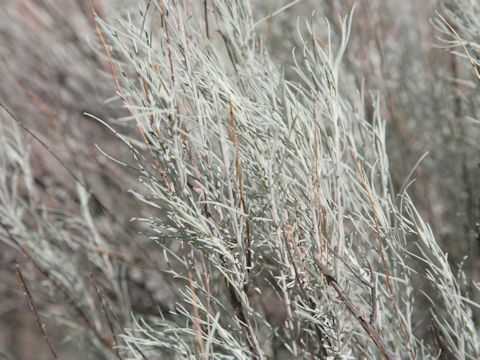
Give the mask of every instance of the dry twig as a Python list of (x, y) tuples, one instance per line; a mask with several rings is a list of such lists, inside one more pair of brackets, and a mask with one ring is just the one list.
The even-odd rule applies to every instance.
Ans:
[(49, 338), (45, 325), (42, 321), (40, 317), (38, 312), (37, 307), (29, 290), (26, 283), (22, 273), (19, 265), (17, 263), (16, 268), (17, 274), (23, 287), (24, 293), (27, 303), (29, 307), (32, 311), (34, 315), (35, 319), (50, 350), (54, 358), (54, 359), (58, 359), (57, 354)]

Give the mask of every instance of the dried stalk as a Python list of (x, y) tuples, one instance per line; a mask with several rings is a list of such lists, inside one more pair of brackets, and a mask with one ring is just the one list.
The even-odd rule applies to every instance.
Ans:
[(395, 359), (394, 355), (385, 343), (383, 339), (377, 331), (375, 326), (365, 319), (358, 308), (354, 305), (348, 296), (338, 283), (326, 266), (317, 258), (315, 258), (315, 262), (319, 267), (322, 273), (327, 279), (327, 283), (333, 287), (342, 301), (347, 307), (354, 317), (364, 329), (373, 341), (380, 351), (384, 359), (391, 360)]

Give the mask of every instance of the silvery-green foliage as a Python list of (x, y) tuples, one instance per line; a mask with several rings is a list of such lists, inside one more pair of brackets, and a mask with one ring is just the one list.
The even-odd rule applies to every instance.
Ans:
[[(407, 194), (409, 178), (397, 193), (392, 183), (386, 144), (386, 126), (381, 114), (381, 98), (372, 97), (372, 117), (366, 115), (362, 90), (340, 86), (346, 73), (342, 60), (352, 34), (353, 12), (341, 19), (337, 34), (331, 34), (328, 22), (316, 16), (298, 20), (300, 46), (292, 51), (294, 80), (287, 80), (284, 69), (265, 51), (263, 35), (256, 29), (269, 19), (256, 19), (254, 5), (248, 1), (215, 0), (208, 8), (209, 37), (200, 4), (183, 5), (174, 1), (149, 1), (125, 7), (114, 20), (97, 20), (113, 59), (118, 104), (130, 111), (127, 117), (107, 122), (98, 118), (131, 152), (136, 178), (142, 186), (131, 190), (134, 196), (149, 207), (134, 220), (143, 224), (143, 234), (132, 234), (129, 243), (148, 237), (148, 246), (137, 245), (154, 259), (151, 292), (168, 293), (176, 304), (168, 309), (160, 295), (156, 312), (139, 311), (134, 301), (135, 284), (128, 281), (139, 270), (125, 258), (112, 257), (106, 250), (117, 241), (99, 232), (88, 207), (89, 189), (77, 178), (81, 215), (56, 214), (46, 208), (38, 212), (28, 160), (16, 127), (2, 122), (2, 192), (0, 207), (2, 218), (1, 239), (9, 242), (12, 236), (33, 255), (41, 268), (48, 269), (51, 290), (66, 289), (93, 324), (74, 324), (103, 356), (127, 358), (309, 359), (438, 358), (476, 359), (480, 354), (477, 330), (470, 309), (478, 305), (464, 295), (443, 251)], [(108, 323), (100, 321), (98, 301), (83, 270), (87, 264), (110, 292), (99, 296), (109, 307), (105, 313), (116, 314), (114, 342), (109, 343)], [(27, 186), (26, 198), (15, 194), (20, 177)], [(39, 229), (33, 233), (25, 227), (27, 211)], [(72, 253), (83, 252), (82, 264), (67, 261)], [(119, 132), (124, 124), (131, 124), (131, 131)], [(161, 280), (175, 285), (164, 291)], [(362, 327), (362, 321), (370, 323), (369, 332)], [(119, 167), (133, 167), (117, 159)]]
[[(444, 45), (449, 48), (453, 49), (460, 56), (474, 61), (477, 66), (479, 65), (478, 60), (478, 55), (480, 52), (480, 22), (477, 15), (480, 10), (480, 6), (477, 1), (463, 0), (444, 0), (442, 5), (441, 14), (446, 21), (446, 23), (439, 19), (435, 19), (435, 24), (446, 36), (444, 40)], [(467, 49), (472, 54), (466, 54), (463, 48), (462, 43)], [(457, 33), (458, 37), (452, 32), (452, 28)], [(452, 26), (450, 29), (448, 25)]]
[[(388, 249), (394, 297), (408, 289), (411, 293), (396, 300), (400, 305), (398, 317), (388, 299), (391, 295), (387, 285), (380, 282), (379, 324), (391, 324), (400, 321), (403, 326), (388, 326), (382, 332), (397, 355), (406, 356), (418, 346), (408, 311), (414, 299), (411, 266), (403, 260), (408, 245), (403, 242), (413, 219), (402, 215), (397, 220), (394, 212), (400, 205), (390, 190), (387, 159), (384, 153), (384, 129), (378, 113), (373, 124), (369, 123), (362, 112), (342, 96), (338, 88), (341, 60), (349, 34), (350, 20), (343, 21), (342, 41), (337, 48), (317, 42), (314, 26), (310, 24), (302, 52), (294, 57), (308, 72), (300, 71), (301, 85), (284, 80), (279, 69), (257, 48), (250, 6), (242, 4), (231, 6), (218, 2), (216, 8), (226, 49), (221, 59), (202, 34), (194, 31), (203, 25), (188, 17), (183, 8), (164, 5), (167, 31), (160, 35), (165, 46), (157, 49), (150, 40), (126, 31), (131, 24), (124, 23), (125, 34), (135, 46), (126, 47), (126, 37), (111, 38), (115, 48), (132, 61), (140, 79), (148, 79), (152, 88), (160, 89), (157, 106), (151, 106), (136, 115), (146, 134), (158, 134), (148, 138), (161, 168), (167, 174), (167, 181), (157, 176), (144, 179), (153, 197), (160, 201), (170, 222), (148, 219), (158, 233), (159, 240), (167, 249), (175, 237), (189, 244), (191, 260), (203, 253), (213, 273), (218, 272), (232, 286), (246, 316), (242, 339), (261, 358), (265, 341), (262, 333), (270, 327), (257, 311), (245, 288), (260, 288), (250, 273), (255, 272), (271, 278), (275, 289), (293, 311), (283, 335), (290, 351), (296, 356), (301, 356), (297, 337), (312, 345), (314, 354), (351, 356), (363, 352), (375, 354), (376, 348), (358, 334), (343, 307), (329, 301), (320, 301), (327, 290), (313, 258), (326, 251), (327, 242), (339, 256), (356, 265), (360, 274), (367, 266), (367, 259), (374, 264), (378, 274), (383, 272), (377, 244), (369, 241), (375, 234), (375, 224), (365, 187), (371, 189), (382, 237)], [(346, 275), (345, 267), (331, 252), (329, 261), (341, 285), (357, 290), (351, 296), (354, 303), (369, 304), (370, 293)], [(140, 84), (136, 86), (131, 82), (130, 102), (147, 104)], [(349, 151), (360, 154), (367, 182), (363, 184)], [(308, 290), (301, 284), (289, 289), (297, 271), (308, 279)], [(248, 236), (252, 241), (252, 269), (248, 268)], [(228, 295), (211, 293), (221, 303), (228, 301)], [(298, 242), (303, 256), (290, 252)], [(233, 321), (236, 328), (243, 329), (237, 318), (229, 318), (226, 323)], [(428, 238), (422, 246), (435, 247), (433, 238)], [(198, 297), (191, 305), (206, 309)], [(350, 337), (355, 340), (346, 348), (343, 340)], [(152, 73), (155, 63), (161, 69)], [(235, 126), (228, 126), (231, 116)], [(233, 63), (222, 66), (229, 58)]]
[(478, 136), (478, 102), (476, 92), (480, 79), (480, 64), (479, 60), (480, 48), (480, 23), (477, 15), (480, 11), (480, 5), (476, 1), (457, 0), (453, 1), (443, 1), (441, 13), (437, 13), (437, 17), (434, 22), (435, 27), (439, 30), (442, 35), (440, 39), (440, 45), (462, 59), (462, 61), (471, 66), (467, 68), (468, 72), (459, 74), (455, 73), (456, 81), (463, 84), (466, 89), (462, 95), (461, 100), (467, 104), (464, 114), (467, 130), (465, 136), (469, 146), (474, 147), (478, 150), (478, 140), (469, 138), (468, 134), (473, 132), (474, 136)]
[[(47, 293), (55, 300), (71, 306), (70, 313), (57, 319), (72, 327), (72, 334), (78, 340), (76, 346), (92, 346), (92, 354), (109, 356), (111, 352), (106, 345), (110, 343), (101, 335), (107, 328), (101, 323), (88, 275), (97, 267), (104, 269), (103, 274), (115, 290), (117, 299), (123, 299), (124, 295), (117, 279), (120, 265), (112, 262), (110, 258), (98, 250), (105, 246), (105, 238), (98, 232), (87, 204), (89, 195), (82, 184), (78, 183), (78, 196), (82, 214), (70, 213), (64, 209), (54, 208), (38, 200), (33, 173), (30, 164), (30, 145), (26, 145), (21, 129), (6, 113), (2, 113), (2, 120), (0, 130), (0, 198), (1, 240), (11, 245), (28, 259), (44, 278), (41, 286), (46, 286)], [(129, 309), (124, 309), (125, 314), (129, 314)]]

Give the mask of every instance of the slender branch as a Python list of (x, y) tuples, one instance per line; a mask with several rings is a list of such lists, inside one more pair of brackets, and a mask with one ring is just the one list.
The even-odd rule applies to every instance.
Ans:
[[(370, 317), (370, 323), (374, 329), (376, 327), (377, 313), (377, 305), (376, 284), (376, 279), (374, 271), (372, 266), (369, 261), (368, 264), (370, 272), (370, 276), (371, 280), (369, 281), (367, 280), (359, 273), (342, 257), (336, 252), (330, 248), (330, 249), (335, 256), (340, 259), (345, 266), (349, 269), (356, 279), (371, 289), (372, 303), (372, 311)], [(322, 261), (322, 258), (319, 259)]]
[(168, 43), (167, 50), (171, 72), (171, 76), (172, 84), (176, 83), (175, 82), (175, 76), (172, 57), (171, 53), (170, 44), (170, 38), (167, 21), (166, 18), (164, 5), (162, 0), (160, 3), (161, 12), (162, 16), (162, 21), (164, 26), (166, 37), (167, 45)]
[(411, 354), (413, 359), (416, 359), (415, 353), (408, 335), (400, 315), (400, 311), (398, 306), (391, 282), (388, 266), (386, 259), (383, 245), (380, 233), (380, 230), (375, 206), (374, 202), (373, 197), (363, 175), (362, 171), (355, 155), (352, 148), (350, 149), (351, 155), (354, 161), (362, 181), (364, 187), (367, 193), (372, 207), (373, 215), (375, 223), (379, 248), (383, 264), (386, 277), (387, 284), (392, 300), (401, 330), (407, 342), (408, 348)]
[(53, 286), (62, 294), (73, 307), (76, 311), (78, 316), (84, 321), (86, 325), (105, 346), (111, 349), (111, 343), (104, 337), (100, 334), (92, 322), (89, 318), (85, 313), (80, 305), (72, 295), (46, 270), (41, 266), (30, 252), (28, 248), (17, 241), (6, 225), (0, 222), (0, 226), (5, 230), (10, 241), (21, 250), (24, 255), (31, 261), (35, 267), (46, 279), (50, 281)]
[[(248, 213), (243, 191), (243, 186), (241, 170), (241, 165), (240, 163), (238, 145), (236, 136), (235, 125), (235, 120), (233, 110), (233, 105), (231, 99), (231, 95), (228, 93), (232, 133), (236, 156), (236, 161), (237, 173), (239, 184), (239, 190), (242, 208), (246, 217)], [(245, 220), (246, 226), (247, 244), (246, 261), (247, 271), (250, 271), (252, 263), (251, 262), (251, 241), (250, 226), (248, 220)]]
[(115, 354), (118, 359), (121, 359), (118, 349), (118, 343), (116, 335), (113, 326), (112, 322), (108, 313), (108, 311), (105, 304), (105, 301), (102, 290), (99, 288), (98, 284), (95, 279), (93, 274), (90, 275), (90, 276), (96, 292), (98, 298), (100, 302), (102, 308), (102, 312), (103, 312), (106, 318), (110, 331), (112, 335), (113, 343), (113, 349)]
[(92, 0), (89, 1), (91, 12), (97, 33), (107, 55), (111, 70), (114, 80), (116, 87), (120, 96), (124, 102), (132, 116), (135, 119), (137, 127), (141, 134), (142, 138), (148, 149), (150, 154), (154, 160), (155, 164), (161, 175), (170, 193), (172, 190), (166, 178), (165, 173), (160, 164), (152, 149), (143, 129), (133, 109), (130, 105), (120, 85), (116, 72), (112, 57), (109, 49), (104, 38), (97, 20), (97, 16), (93, 4)]
[(370, 318), (370, 323), (374, 329), (375, 327), (376, 329), (377, 313), (377, 305), (376, 284), (376, 279), (375, 274), (373, 270), (373, 268), (370, 262), (368, 263), (371, 275), (371, 286), (372, 306), (372, 310)]
[[(329, 246), (330, 251), (347, 267), (354, 276), (356, 278), (361, 282), (367, 286), (371, 288), (373, 287), (373, 282), (367, 280), (356, 271), (341, 255)], [(373, 271), (372, 268), (371, 271)]]
[(449, 29), (455, 36), (460, 43), (464, 50), (469, 60), (473, 67), (477, 77), (480, 81), (480, 74), (479, 67), (475, 62), (470, 54), (463, 41), (455, 30), (445, 19), (438, 11), (435, 11), (436, 14), (440, 19)]
[[(291, 263), (293, 267), (296, 281), (305, 299), (308, 303), (310, 309), (315, 310), (316, 306), (312, 299), (311, 295), (306, 287), (305, 289), (304, 283), (300, 278), (298, 269), (294, 259), (293, 258), (291, 249), (288, 241), (285, 236), (284, 242), (286, 246), (288, 258)], [(330, 347), (331, 345), (327, 335), (325, 337), (325, 331), (321, 325), (314, 324), (314, 326), (317, 337), (319, 342), (320, 350), (320, 357), (325, 358), (328, 356), (327, 349), (324, 343), (326, 341)], [(294, 250), (297, 254), (297, 250), (292, 232), (292, 228), (288, 221), (286, 222), (287, 232), (294, 247), (293, 251)]]
[(332, 274), (327, 268), (319, 259), (315, 257), (314, 259), (316, 264), (318, 265), (323, 275), (326, 277), (327, 283), (333, 287), (342, 301), (347, 307), (352, 314), (374, 342), (380, 351), (384, 359), (391, 360), (395, 359), (394, 355), (385, 343), (383, 339), (378, 332), (374, 326), (364, 318), (360, 311), (353, 303), (345, 292), (340, 286), (337, 281)]
[(54, 152), (50, 149), (48, 145), (42, 140), (33, 132), (19, 119), (17, 117), (13, 112), (2, 103), (0, 103), (0, 107), (4, 109), (13, 120), (26, 132), (34, 139), (54, 157), (60, 164), (69, 174), (73, 179), (85, 188), (89, 189), (88, 188), (87, 184), (82, 181), (78, 176), (76, 176), (66, 163)]
[[(322, 235), (323, 222), (326, 222), (324, 208), (321, 200), (320, 193), (319, 167), (319, 155), (318, 148), (317, 127), (316, 98), (314, 98), (313, 112), (314, 132), (314, 141), (315, 163), (315, 172), (316, 192), (316, 196), (320, 211), (319, 218), (320, 257), (323, 262), (323, 233)], [(326, 260), (328, 263), (328, 254), (326, 251)], [(328, 245), (328, 240), (327, 243), (325, 247), (329, 246)]]
[(217, 8), (214, 4), (213, 8), (217, 25), (218, 30), (224, 42), (231, 62), (234, 70), (238, 76), (238, 72), (237, 68), (235, 60), (234, 62), (233, 54), (230, 48), (227, 37), (226, 37), (220, 24), (219, 16), (218, 15)]
[[(152, 105), (151, 103), (148, 86), (146, 79), (143, 77), (142, 76), (142, 81), (146, 97), (147, 104), (150, 106)], [(158, 138), (158, 140), (161, 146), (164, 153), (166, 153), (166, 149), (164, 144), (163, 143), (161, 135), (159, 131), (157, 131), (155, 132)], [(150, 118), (152, 126), (156, 122), (153, 113), (152, 113)]]
[(196, 297), (195, 288), (193, 282), (192, 273), (190, 270), (188, 273), (189, 281), (189, 285), (192, 295), (192, 300), (194, 313), (195, 317), (194, 319), (194, 323), (197, 339), (199, 344), (202, 357), (205, 357), (205, 348), (203, 340), (201, 327), (200, 324), (200, 319), (197, 302)]
[(204, 0), (204, 14), (205, 26), (207, 38), (210, 39), (209, 29), (208, 16), (208, 0)]
[(51, 352), (54, 358), (54, 359), (58, 359), (57, 354), (49, 338), (45, 325), (40, 318), (38, 312), (37, 307), (34, 301), (28, 288), (22, 273), (19, 265), (16, 263), (16, 270), (24, 291), (24, 294), (28, 305), (32, 311), (35, 317), (37, 324), (39, 327), (45, 340), (46, 341)]
[[(254, 331), (248, 317), (248, 313), (243, 303), (239, 298), (235, 289), (226, 277), (224, 278), (229, 294), (231, 303), (235, 309), (236, 315), (243, 329), (247, 332), (249, 340), (250, 340), (249, 345), (251, 352), (258, 358), (262, 360), (265, 358), (259, 344)], [(245, 289), (242, 290), (245, 291)]]
[[(210, 275), (208, 269), (206, 265), (205, 258), (204, 254), (201, 255), (203, 275), (205, 276), (205, 286), (204, 286), (207, 294), (206, 303), (206, 312), (207, 318), (210, 318), (211, 310), (211, 303), (212, 295), (210, 287)], [(210, 321), (207, 321), (207, 334), (209, 338), (210, 338), (212, 331), (212, 329)], [(212, 355), (213, 358), (214, 356), (214, 350), (213, 345), (211, 342), (209, 351)], [(208, 351), (206, 355), (208, 359)]]

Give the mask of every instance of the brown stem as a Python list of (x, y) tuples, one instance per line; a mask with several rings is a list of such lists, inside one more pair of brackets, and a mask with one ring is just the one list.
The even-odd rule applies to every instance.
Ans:
[(376, 285), (376, 280), (372, 265), (369, 262), (369, 266), (371, 275), (371, 281), (372, 287), (371, 285), (372, 306), (372, 310), (370, 318), (370, 323), (374, 329), (375, 327), (376, 329), (377, 313), (377, 306)]
[(385, 273), (387, 285), (392, 299), (393, 304), (397, 317), (401, 330), (407, 342), (408, 348), (412, 356), (412, 359), (416, 359), (415, 353), (413, 348), (409, 337), (406, 331), (400, 315), (400, 311), (398, 306), (391, 282), (389, 271), (386, 259), (379, 226), (377, 214), (374, 202), (373, 197), (367, 184), (364, 177), (359, 164), (355, 155), (352, 148), (350, 149), (351, 155), (354, 161), (361, 179), (364, 187), (368, 195), (371, 205), (376, 228), (377, 236), (381, 257), (383, 264)]
[(190, 270), (188, 273), (189, 282), (189, 286), (192, 294), (192, 301), (195, 318), (194, 319), (194, 324), (197, 337), (197, 340), (199, 344), (202, 357), (205, 357), (205, 349), (200, 322), (200, 318), (196, 297), (195, 288), (193, 282), (192, 273)]
[(79, 317), (83, 320), (86, 325), (105, 346), (111, 349), (111, 345), (110, 341), (103, 337), (98, 331), (92, 322), (85, 313), (80, 305), (70, 293), (56, 279), (52, 277), (50, 273), (41, 266), (30, 252), (28, 248), (17, 241), (13, 236), (8, 227), (4, 224), (0, 222), (0, 226), (5, 230), (9, 239), (17, 248), (21, 250), (24, 255), (31, 261), (35, 267), (46, 279), (50, 281), (53, 286), (66, 298), (69, 304), (71, 304), (76, 311)]
[(479, 80), (480, 80), (480, 75), (479, 66), (477, 65), (472, 57), (469, 52), (465, 44), (453, 27), (449, 24), (441, 14), (436, 11), (435, 12), (436, 14), (440, 19), (449, 29), (455, 36), (460, 43), (470, 62), (474, 69), (476, 75)]
[(111, 70), (112, 75), (117, 89), (120, 96), (124, 102), (135, 121), (138, 129), (144, 142), (148, 149), (150, 154), (154, 160), (155, 164), (161, 175), (170, 193), (172, 190), (166, 178), (166, 175), (153, 151), (142, 127), (133, 109), (130, 105), (127, 98), (124, 93), (120, 85), (115, 68), (111, 54), (109, 49), (104, 38), (97, 20), (97, 16), (93, 4), (92, 0), (89, 1), (91, 12), (97, 33), (107, 55)]
[(45, 326), (43, 322), (42, 322), (38, 313), (37, 307), (34, 301), (28, 288), (22, 273), (19, 265), (17, 263), (16, 268), (17, 274), (21, 282), (26, 300), (35, 317), (36, 321), (49, 348), (54, 358), (54, 359), (58, 359), (56, 352), (50, 340)]
[(102, 290), (99, 287), (95, 279), (93, 274), (91, 274), (91, 279), (93, 283), (94, 287), (102, 308), (102, 310), (106, 318), (110, 331), (112, 335), (114, 352), (117, 358), (121, 359), (120, 355), (118, 351), (118, 344), (116, 335), (113, 326), (112, 322), (108, 313), (108, 311), (105, 304), (105, 301)]
[[(241, 165), (240, 163), (238, 145), (236, 136), (235, 125), (235, 120), (233, 110), (233, 106), (230, 94), (228, 94), (232, 133), (236, 156), (236, 161), (237, 173), (239, 184), (239, 190), (242, 208), (246, 217), (248, 213), (243, 191), (243, 186), (241, 170)], [(247, 245), (246, 260), (247, 271), (250, 271), (251, 265), (251, 239), (250, 228), (248, 220), (245, 220), (246, 226)]]
[(390, 349), (388, 348), (383, 339), (372, 324), (365, 319), (362, 315), (360, 311), (353, 303), (342, 288), (340, 286), (337, 281), (332, 274), (327, 268), (319, 259), (315, 258), (314, 260), (319, 267), (323, 275), (326, 277), (327, 283), (333, 287), (342, 301), (355, 318), (364, 329), (374, 342), (380, 351), (384, 359), (393, 360), (394, 356)]
[[(311, 310), (315, 310), (316, 306), (311, 297), (311, 295), (305, 287), (303, 282), (300, 278), (298, 269), (296, 264), (293, 258), (291, 249), (289, 245), (288, 239), (285, 238), (285, 243), (287, 250), (287, 255), (293, 267), (296, 281), (301, 291)], [(320, 350), (319, 354), (321, 358), (326, 358), (328, 355), (326, 347), (323, 343), (326, 341), (330, 347), (331, 345), (327, 336), (325, 336), (325, 332), (320, 325), (314, 325), (315, 331), (319, 342)], [(295, 244), (294, 238), (291, 230), (291, 226), (287, 221), (286, 225), (289, 236), (291, 241), (294, 246)], [(293, 250), (297, 253), (297, 248)]]

